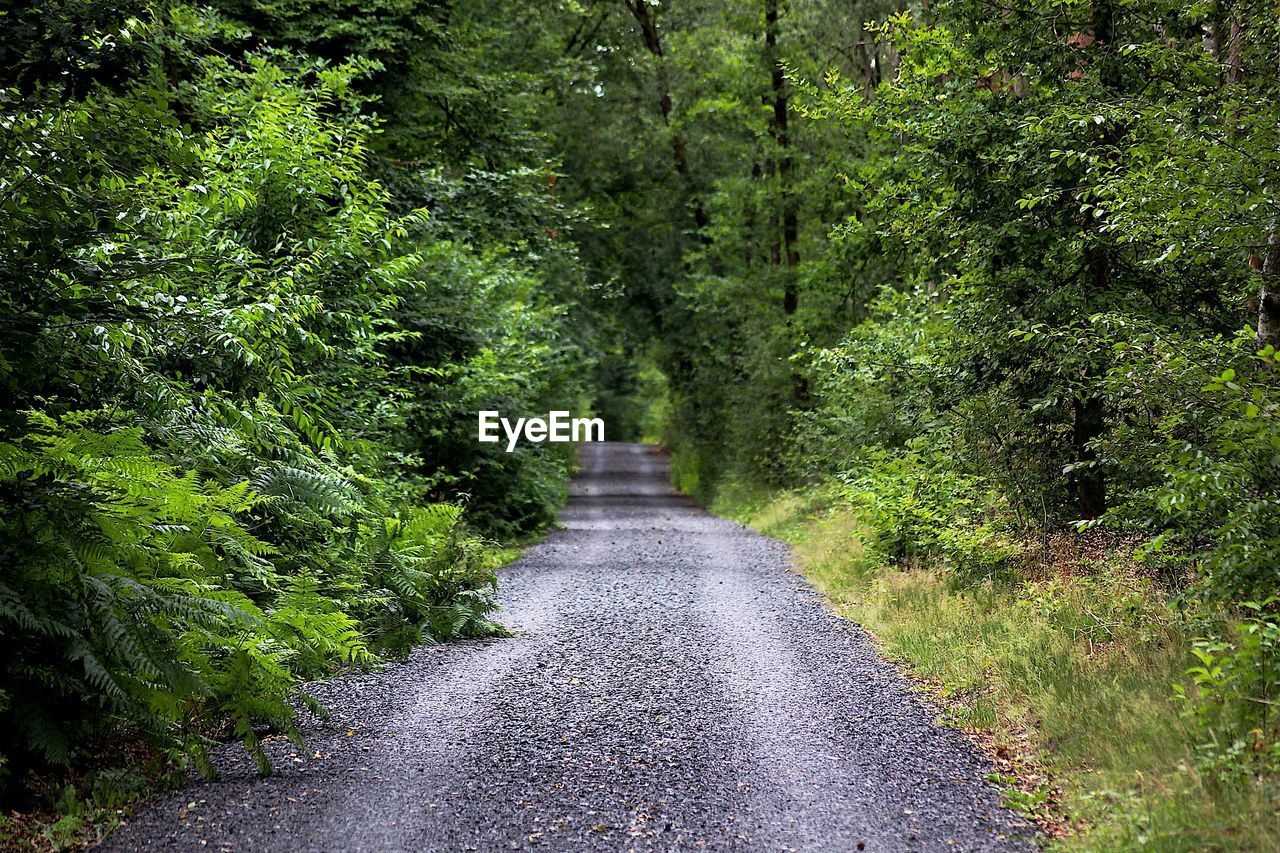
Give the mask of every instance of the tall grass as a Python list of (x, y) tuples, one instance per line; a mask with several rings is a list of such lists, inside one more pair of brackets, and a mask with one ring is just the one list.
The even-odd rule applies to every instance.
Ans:
[(798, 568), (824, 593), (838, 613), (864, 626), (887, 657), (900, 662), (938, 702), (948, 723), (970, 731), (998, 761), (1002, 772), (991, 780), (1004, 788), (1008, 804), (1038, 819), (1059, 849), (1280, 850), (1275, 780), (1250, 777), (1228, 782), (1198, 772), (1194, 726), (1172, 689), (1192, 662), (1190, 629), (1169, 597), (1117, 552), (1088, 560), (1056, 559), (1052, 547), (1021, 577), (959, 584), (951, 574), (927, 563), (894, 568), (875, 552), (869, 521), (825, 492), (766, 494), (738, 488), (721, 492), (711, 509), (792, 544)]

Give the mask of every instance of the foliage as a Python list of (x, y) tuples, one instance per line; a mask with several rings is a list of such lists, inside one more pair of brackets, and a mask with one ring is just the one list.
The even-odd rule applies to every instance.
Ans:
[[(1185, 662), (1228, 680), (1185, 684), (1199, 723), (1180, 734), (1247, 774), (1259, 768), (1231, 744), (1275, 741), (1269, 705), (1239, 698), (1261, 688), (1244, 677), (1274, 665), (1274, 649), (1238, 627), (1275, 618), (1249, 610), (1276, 590), (1280, 437), (1275, 425), (1276, 350), (1280, 345), (1280, 239), (1277, 235), (1277, 20), (1273, 6), (1252, 0), (1189, 3), (1118, 0), (1037, 0), (999, 11), (986, 1), (725, 4), (689, 0), (676, 4), (582, 4), (569, 46), (591, 34), (548, 122), (566, 146), (563, 191), (596, 206), (601, 216), (577, 234), (586, 263), (613, 273), (630, 316), (642, 318), (666, 383), (664, 442), (673, 449), (676, 485), (708, 504), (743, 492), (784, 488), (837, 497), (869, 529), (862, 545), (878, 571), (924, 569), (962, 599), (995, 583), (1049, 584), (1065, 567), (1045, 564), (1040, 541), (1098, 542), (1140, 561), (1157, 597), (1172, 596), (1190, 616), (1214, 665)], [(1129, 602), (1108, 580), (1105, 559), (1094, 582), (1071, 580), (1074, 589)], [(1091, 639), (1126, 617), (1099, 604), (1098, 619), (1073, 626)], [(1186, 678), (1162, 669), (1166, 694)]]
[(839, 477), (840, 494), (865, 513), (876, 532), (876, 548), (890, 559), (904, 564), (932, 557), (955, 574), (974, 580), (1007, 573), (1020, 550), (1005, 532), (995, 493), (980, 478), (956, 476), (947, 459), (917, 445), (891, 456), (882, 449), (869, 449), (852, 469)]
[[(424, 48), (417, 56), (466, 73), (458, 40), (421, 41), (435, 27), (428, 13), (345, 42), (311, 9), (293, 8), (285, 30), (229, 4), (219, 13), (164, 1), (128, 5), (68, 4), (60, 21), (30, 4), (0, 14), (5, 36), (0, 155), (0, 472), (1, 632), (9, 652), (0, 668), (0, 719), (14, 734), (0, 756), (0, 791), (15, 798), (45, 769), (78, 764), (104, 736), (143, 735), (158, 749), (204, 770), (210, 737), (240, 739), (269, 772), (259, 741), (271, 729), (293, 736), (299, 683), (405, 651), (415, 643), (495, 633), (496, 549), (471, 527), (512, 537), (550, 522), (570, 460), (562, 451), (478, 456), (473, 438), (476, 409), (537, 410), (589, 406), (588, 327), (566, 319), (583, 276), (570, 249), (539, 266), (508, 238), (521, 203), (539, 203), (526, 186), (497, 186), (511, 208), (510, 228), (490, 234), (504, 202), (476, 205), (468, 178), (450, 178), (451, 195), (425, 199), (412, 186), (441, 186), (441, 163), (394, 164), (382, 153), (384, 128), (424, 127), (405, 111), (383, 119), (371, 97), (428, 70), (387, 65), (404, 38)], [(488, 160), (490, 176), (521, 173), (533, 133), (515, 116), (491, 131), (517, 161)]]
[[(1280, 477), (1275, 358), (1280, 342), (1277, 17), (1263, 0), (1030, 0), (1006, 15), (984, 0), (717, 3), (557, 0), (534, 8), (507, 0), (218, 1), (203, 9), (165, 0), (71, 0), (0, 11), (0, 496), (1, 632), (16, 651), (0, 669), (0, 718), (24, 734), (0, 763), (12, 780), (48, 762), (65, 762), (108, 729), (140, 728), (199, 759), (203, 735), (224, 725), (253, 748), (265, 724), (288, 729), (293, 684), (430, 639), (492, 632), (494, 549), (475, 533), (516, 538), (551, 523), (572, 460), (564, 448), (483, 446), (473, 440), (475, 411), (599, 410), (618, 439), (656, 433), (674, 450), (677, 485), (704, 500), (799, 489), (777, 516), (827, 500), (857, 521), (856, 583), (883, 591), (896, 648), (973, 690), (987, 674), (1056, 710), (1043, 729), (1088, 740), (1056, 713), (1073, 697), (1103, 720), (1165, 725), (1176, 680), (1188, 715), (1176, 737), (1199, 744), (1193, 782), (1161, 800), (1170, 810), (1196, 798), (1257, 802), (1274, 776), (1274, 685)], [(1174, 613), (1182, 623), (1136, 691), (1150, 714), (1106, 686), (1125, 677), (1091, 659), (1096, 646), (1145, 650), (1167, 636)], [(1128, 823), (1123, 842), (1168, 841), (1166, 816)], [(1050, 541), (1115, 552), (1054, 565)], [(1029, 636), (1054, 651), (1046, 676)], [(1098, 695), (1084, 696), (1066, 677), (1084, 674)], [(918, 628), (935, 615), (947, 629), (935, 638)]]
[(1195, 689), (1194, 695), (1178, 684), (1177, 695), (1187, 703), (1187, 711), (1210, 737), (1201, 747), (1201, 764), (1218, 779), (1247, 778), (1256, 773), (1276, 773), (1280, 766), (1280, 748), (1275, 736), (1277, 729), (1273, 707), (1280, 683), (1280, 675), (1277, 671), (1277, 657), (1280, 653), (1280, 623), (1274, 612), (1278, 599), (1272, 597), (1262, 602), (1246, 602), (1241, 606), (1247, 615), (1235, 626), (1233, 641), (1198, 639), (1192, 651), (1199, 663), (1186, 671)]

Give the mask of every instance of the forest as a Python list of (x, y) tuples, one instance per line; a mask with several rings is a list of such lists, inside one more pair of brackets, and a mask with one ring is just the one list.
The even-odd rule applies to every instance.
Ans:
[(0, 634), (0, 839), (56, 847), (80, 843), (132, 799), (209, 765), (212, 744), (237, 740), (271, 772), (260, 742), (267, 731), (295, 736), (301, 686), (350, 667), (373, 667), (421, 644), (503, 634), (495, 571), (553, 524), (575, 464), (572, 445), (477, 442), (477, 411), (602, 418), (607, 440), (658, 441), (671, 452), (675, 485), (703, 505), (789, 541), (816, 586), (932, 692), (954, 725), (982, 733), (1001, 760), (1006, 798), (1067, 847), (1272, 850), (1280, 841), (1280, 14), (1259, 0), (18, 0), (0, 9)]

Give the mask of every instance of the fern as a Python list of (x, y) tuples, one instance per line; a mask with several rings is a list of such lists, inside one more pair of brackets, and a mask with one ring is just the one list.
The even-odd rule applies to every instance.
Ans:
[[(0, 372), (10, 407), (0, 411), (0, 546), (6, 562), (0, 581), (0, 724), (14, 734), (0, 748), (0, 784), (18, 787), (27, 772), (78, 760), (101, 738), (128, 731), (209, 772), (208, 732), (234, 735), (268, 770), (259, 735), (264, 726), (296, 735), (293, 699), (300, 681), (367, 664), (418, 641), (489, 632), (493, 585), (486, 543), (467, 531), (459, 506), (424, 499), (440, 484), (465, 480), (459, 472), (428, 472), (408, 419), (429, 413), (404, 377), (453, 382), (466, 373), (449, 365), (392, 370), (391, 350), (415, 345), (421, 335), (401, 322), (407, 296), (425, 291), (415, 277), (428, 259), (403, 244), (422, 219), (395, 220), (389, 193), (367, 178), (361, 139), (373, 129), (349, 102), (354, 68), (298, 69), (276, 54), (246, 62), (190, 57), (202, 78), (184, 97), (191, 119), (176, 123), (155, 108), (154, 74), (94, 94), (97, 109), (75, 99), (6, 99), (6, 145), (0, 147), (0, 183), (14, 187), (34, 175), (31, 192), (5, 199), (0, 257), (26, 259), (0, 271), (1, 327)], [(478, 283), (485, 267), (477, 261), (465, 273)]]

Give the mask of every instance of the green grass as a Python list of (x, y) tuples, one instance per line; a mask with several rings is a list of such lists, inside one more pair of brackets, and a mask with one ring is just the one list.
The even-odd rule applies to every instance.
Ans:
[(1192, 662), (1188, 629), (1161, 590), (1118, 554), (1104, 555), (1105, 573), (1083, 561), (1054, 561), (1052, 550), (1021, 580), (962, 585), (926, 564), (906, 570), (886, 566), (868, 543), (875, 541), (864, 520), (828, 499), (823, 491), (770, 495), (739, 488), (721, 493), (711, 509), (792, 544), (798, 566), (827, 597), (837, 612), (867, 628), (886, 656), (899, 662), (933, 695), (951, 723), (972, 732), (1002, 766), (996, 782), (1006, 788), (1007, 803), (1039, 819), (1051, 835), (1051, 847), (1074, 850), (1280, 850), (1276, 780), (1248, 777), (1224, 783), (1198, 773), (1195, 753), (1196, 733), (1172, 691)]

